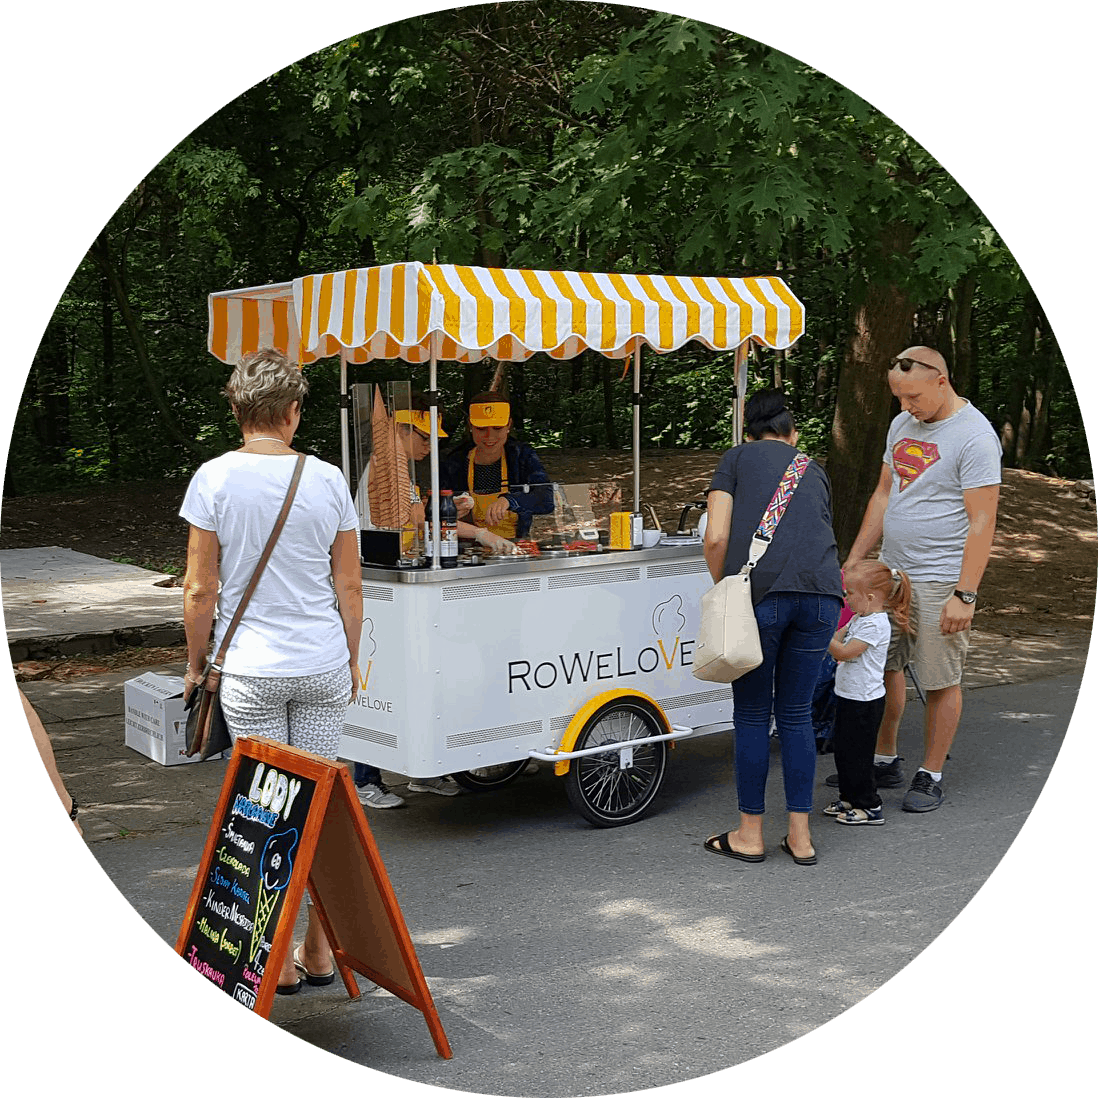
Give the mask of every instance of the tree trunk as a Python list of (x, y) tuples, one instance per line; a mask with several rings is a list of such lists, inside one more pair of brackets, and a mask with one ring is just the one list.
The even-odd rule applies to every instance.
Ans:
[(1038, 317), (1038, 303), (1032, 290), (1027, 290), (1022, 313), (1019, 340), (1020, 355), (1009, 384), (1004, 421), (1001, 431), (1000, 440), (1003, 450), (1003, 463), (1008, 467), (1019, 467), (1025, 456), (1025, 441), (1029, 436), (1026, 407), (1026, 395), (1035, 352)]
[(121, 273), (113, 263), (105, 230), (96, 239), (90, 251), (107, 281), (119, 313), (130, 336), (136, 358), (143, 374), (154, 406), (158, 412), (170, 437), (197, 458), (204, 460), (210, 455), (182, 432), (172, 412), (153, 367), (140, 321), (129, 300)]
[(1019, 444), (1019, 437), (1023, 416), (1026, 391), (1026, 377), (1019, 371), (1011, 380), (1007, 401), (1003, 426), (1001, 430), (1000, 441), (1003, 451), (1003, 464), (1008, 467), (1017, 467), (1020, 459)]
[(964, 275), (951, 292), (951, 326), (952, 362), (951, 377), (953, 388), (960, 394), (969, 398), (974, 391), (972, 385), (973, 350), (972, 345), (972, 315), (976, 284), (976, 276), (973, 270)]
[(789, 356), (785, 350), (781, 352), (783, 360), (786, 378), (786, 390), (788, 399), (796, 415), (800, 415), (807, 402), (802, 400), (801, 383), (802, 385), (801, 372), (796, 356)]
[(71, 447), (70, 382), (69, 356), (67, 351), (68, 333), (61, 324), (51, 323), (47, 328), (34, 359), (30, 382), (37, 391), (41, 410), (33, 419), (34, 427), (46, 459), (55, 464), (63, 464)]
[(102, 353), (103, 357), (102, 392), (103, 413), (108, 445), (108, 478), (117, 481), (121, 471), (120, 467), (118, 429), (114, 377), (116, 361), (113, 320), (113, 309), (109, 282), (104, 275), (101, 282)]
[(619, 443), (614, 419), (613, 396), (613, 387), (615, 378), (613, 360), (602, 358), (601, 366), (603, 401), (603, 412), (607, 443), (608, 449), (615, 450), (619, 449)]
[(871, 284), (855, 310), (851, 335), (840, 374), (827, 468), (832, 486), (834, 528), (841, 558), (845, 556), (858, 532), (868, 499), (879, 479), (889, 419), (890, 394), (886, 368), (888, 360), (908, 343), (915, 311), (913, 303), (902, 288), (891, 284)]
[(1019, 468), (1027, 468), (1028, 464), (1035, 406), (1035, 392), (1032, 380), (1022, 382), (1025, 394), (1018, 423), (1016, 453), (1016, 461)]

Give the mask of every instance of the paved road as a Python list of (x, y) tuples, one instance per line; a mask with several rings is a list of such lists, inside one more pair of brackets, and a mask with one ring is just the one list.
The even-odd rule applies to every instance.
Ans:
[[(1056, 756), (1075, 702), (1078, 675), (967, 691), (964, 736), (955, 749), (943, 808), (924, 817), (899, 812), (902, 790), (884, 792), (889, 820), (884, 828), (846, 829), (821, 818), (815, 830), (820, 866), (799, 868), (778, 851), (780, 816), (769, 822), (767, 863), (748, 866), (706, 854), (700, 840), (732, 822), (733, 771), (728, 736), (715, 736), (677, 746), (656, 814), (630, 828), (593, 830), (571, 811), (558, 780), (544, 768), (498, 793), (451, 798), (410, 794), (407, 809), (368, 814), (454, 1053), (449, 1063), (437, 1058), (420, 1014), (383, 991), (349, 1002), (339, 985), (276, 1000), (272, 1021), (318, 1048), (404, 1079), (471, 1092), (552, 1097), (623, 1092), (693, 1079), (750, 1060), (806, 1034), (820, 1052), (818, 1089), (843, 1085), (828, 1057), (831, 1029), (812, 1032), (883, 985), (939, 935), (983, 885), (1026, 821)], [(96, 862), (157, 935), (174, 943), (225, 764), (161, 768), (122, 746), (121, 681), (132, 673), (25, 686), (50, 728), (63, 771), (79, 799), (88, 803), (86, 835)], [(129, 920), (120, 942), (140, 941), (151, 969), (138, 973), (77, 954), (72, 975), (101, 989), (121, 978), (123, 1004), (138, 994), (153, 1013), (118, 1029), (123, 1048), (166, 1027), (183, 1039), (174, 1002), (207, 1001), (189, 972), (166, 949), (154, 950), (140, 920)], [(1035, 975), (1024, 952), (1036, 943), (1051, 957), (1065, 944), (1041, 940), (1031, 922), (1009, 936), (1010, 955), (985, 957), (995, 972), (1013, 974), (1008, 986), (1024, 1011)], [(909, 1000), (892, 1033), (896, 1079), (918, 1065), (927, 1038)], [(907, 991), (960, 1025), (941, 995), (951, 982), (922, 958)], [(94, 899), (88, 918), (125, 906), (105, 894), (85, 856), (74, 870)], [(873, 1025), (874, 1004), (896, 1002), (896, 982), (858, 1008), (861, 1025)], [(902, 740), (914, 757), (919, 709), (911, 708)], [(252, 1035), (252, 1019), (226, 1000), (230, 1021)], [(1003, 919), (1034, 899), (1008, 891)], [(769, 802), (780, 806), (779, 763), (775, 753)], [(885, 1073), (874, 1072), (873, 1088), (899, 1094)], [(130, 951), (120, 945), (105, 948), (111, 960)], [(1058, 1002), (1041, 1006), (1059, 1019)]]

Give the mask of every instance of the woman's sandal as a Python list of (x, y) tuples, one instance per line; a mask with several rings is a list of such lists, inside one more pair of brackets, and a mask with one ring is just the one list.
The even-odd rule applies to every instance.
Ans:
[(817, 857), (815, 853), (805, 857), (796, 856), (789, 844), (788, 835), (781, 841), (780, 848), (790, 856), (796, 864), (801, 865), (809, 866), (817, 864)]
[(733, 849), (728, 841), (728, 832), (721, 835), (713, 836), (703, 842), (704, 849), (714, 853), (752, 863), (758, 863), (765, 860), (765, 853), (755, 854), (750, 854)]
[(293, 958), (296, 969), (303, 974), (307, 983), (312, 986), (326, 986), (332, 984), (335, 978), (335, 967), (327, 974), (310, 973), (301, 960), (300, 955), (301, 945), (293, 950)]

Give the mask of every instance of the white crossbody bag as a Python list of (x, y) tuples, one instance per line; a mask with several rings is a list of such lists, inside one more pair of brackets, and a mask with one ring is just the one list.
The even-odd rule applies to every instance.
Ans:
[(751, 572), (769, 547), (775, 531), (811, 459), (799, 452), (788, 466), (752, 538), (748, 560), (738, 573), (724, 577), (702, 597), (700, 626), (694, 650), (693, 676), (701, 680), (729, 684), (762, 664), (762, 654), (751, 589)]

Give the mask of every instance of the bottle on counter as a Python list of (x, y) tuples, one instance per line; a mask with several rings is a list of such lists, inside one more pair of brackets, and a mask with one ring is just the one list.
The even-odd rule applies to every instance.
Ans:
[(424, 562), (427, 567), (431, 567), (433, 560), (433, 543), (431, 535), (431, 493), (428, 489), (424, 494), (423, 500), (425, 517), (423, 527)]
[(452, 490), (443, 488), (440, 492), (439, 510), (440, 532), (440, 565), (445, 568), (457, 567), (459, 550), (457, 528), (458, 514)]

